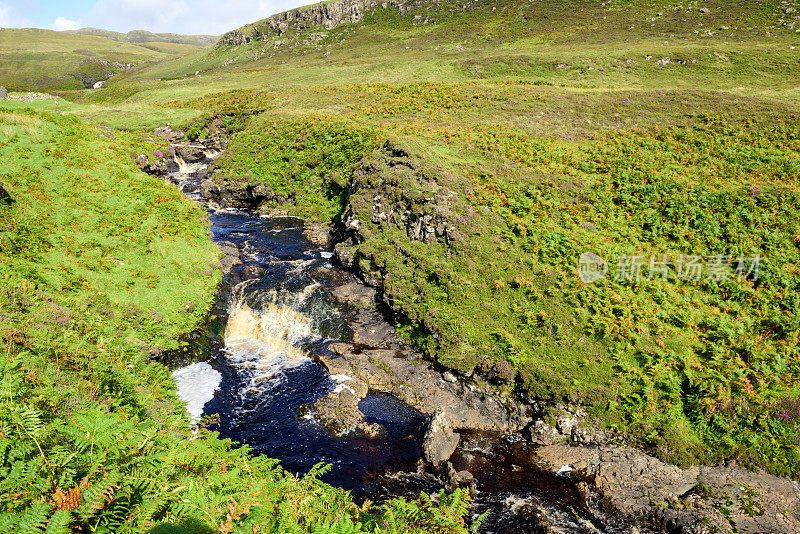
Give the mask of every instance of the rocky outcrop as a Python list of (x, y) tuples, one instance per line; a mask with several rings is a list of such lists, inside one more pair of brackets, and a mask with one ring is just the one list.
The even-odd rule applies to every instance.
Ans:
[(219, 261), (220, 267), (224, 274), (229, 275), (234, 267), (242, 263), (239, 249), (233, 242), (223, 242), (218, 242), (218, 246), (223, 257)]
[(138, 154), (135, 159), (136, 165), (143, 171), (149, 174), (162, 175), (179, 170), (178, 166), (171, 154), (162, 154), (160, 157), (159, 154), (155, 154), (151, 157), (149, 157), (145, 154)]
[(183, 132), (175, 131), (169, 126), (162, 126), (154, 129), (153, 134), (161, 138), (170, 143), (175, 143), (179, 142), (183, 140), (185, 136)]
[(352, 391), (348, 389), (343, 389), (340, 391), (335, 391), (320, 399), (314, 403), (315, 419), (323, 426), (333, 433), (339, 435), (345, 435), (353, 432), (358, 424), (365, 421), (364, 417), (358, 407), (358, 399)]
[(294, 196), (276, 195), (263, 184), (230, 183), (220, 184), (210, 178), (201, 182), (200, 191), (202, 196), (222, 206), (249, 209), (256, 209), (262, 204), (268, 202), (274, 202), (278, 204), (283, 204), (293, 201)]
[(173, 144), (172, 147), (176, 155), (182, 159), (186, 163), (194, 163), (202, 161), (206, 158), (205, 152), (207, 150), (205, 146), (186, 143), (180, 144)]
[[(343, 215), (343, 225), (349, 236), (358, 242), (361, 223), (358, 219), (359, 214), (368, 214), (371, 221), (382, 231), (392, 227), (401, 229), (411, 241), (447, 243), (461, 238), (452, 220), (457, 215), (452, 212), (450, 199), (455, 194), (438, 184), (434, 171), (427, 168), (420, 160), (391, 141), (386, 141), (383, 146), (366, 158), (353, 177), (350, 185), (351, 195), (351, 206)], [(357, 196), (358, 191), (368, 195)]]
[(446, 409), (439, 409), (432, 417), (429, 423), (422, 442), (423, 457), (434, 466), (437, 467), (448, 461), (453, 454), (460, 440), (460, 435), (454, 432), (451, 424), (447, 416)]
[(565, 445), (549, 445), (536, 450), (537, 459), (542, 466), (555, 472), (588, 479), (592, 481), (598, 494), (616, 511), (626, 516), (645, 520), (656, 527), (680, 534), (732, 533), (739, 532), (780, 534), (800, 531), (800, 488), (796, 482), (763, 473), (754, 473), (735, 466), (681, 468), (667, 464), (636, 449), (625, 447), (573, 447)]
[(288, 33), (298, 33), (307, 28), (320, 27), (330, 30), (342, 24), (361, 22), (368, 10), (379, 8), (396, 8), (402, 15), (407, 9), (404, 0), (336, 0), (328, 3), (320, 3), (306, 7), (280, 13), (246, 27), (231, 31), (223, 35), (216, 46), (238, 46), (255, 41), (259, 41), (275, 36), (282, 36)]
[(532, 421), (525, 414), (523, 407), (509, 405), (471, 384), (446, 382), (429, 362), (417, 359), (411, 353), (394, 349), (370, 348), (354, 343), (339, 343), (330, 344), (331, 355), (318, 355), (319, 362), (332, 374), (352, 377), (356, 383), (364, 383), (369, 391), (390, 393), (407, 404), (426, 414), (433, 414), (445, 408), (453, 428), (483, 431), (519, 431)]
[(0, 99), (5, 99), (9, 98), (8, 93), (5, 87), (0, 86)]
[(105, 82), (112, 76), (119, 73), (127, 71), (136, 66), (138, 63), (111, 61), (95, 57), (90, 57), (83, 60), (79, 66), (70, 74), (78, 79), (86, 89), (92, 88), (99, 82)]
[[(354, 390), (348, 387), (340, 387), (313, 404), (316, 421), (335, 435), (360, 438), (372, 440), (385, 439), (388, 435), (386, 428), (379, 424), (368, 422), (364, 415), (360, 410), (358, 404), (360, 398)], [(361, 398), (367, 394), (365, 389)]]

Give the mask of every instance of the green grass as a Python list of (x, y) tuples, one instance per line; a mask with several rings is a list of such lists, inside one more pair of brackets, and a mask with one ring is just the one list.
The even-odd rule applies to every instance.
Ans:
[[(798, 395), (797, 327), (788, 296), (796, 285), (797, 245), (800, 223), (797, 186), (800, 133), (795, 108), (760, 100), (702, 91), (581, 91), (530, 84), (483, 82), (460, 84), (370, 84), (228, 92), (193, 100), (183, 105), (229, 112), (263, 111), (233, 137), (227, 154), (219, 160), (216, 181), (258, 183), (293, 200), (292, 213), (327, 220), (341, 215), (342, 204), (361, 224), (361, 240), (346, 252), (369, 279), (380, 280), (391, 306), (405, 317), (405, 334), (433, 359), (469, 373), (473, 368), (498, 385), (552, 401), (566, 398), (586, 405), (604, 424), (625, 431), (663, 459), (684, 465), (733, 459), (797, 477), (797, 425), (777, 418), (777, 407)], [(629, 284), (609, 280), (587, 287), (576, 276), (577, 258), (587, 250), (611, 260), (620, 255), (764, 256), (758, 283), (731, 277), (723, 283), (682, 283), (658, 280)], [(378, 223), (376, 205), (401, 213), (405, 208), (453, 226), (448, 238), (425, 242), (410, 239), (406, 223)], [(344, 170), (366, 155), (354, 173), (355, 186), (327, 191), (323, 154), (333, 155), (357, 145)], [(386, 167), (381, 155), (369, 156), (387, 136), (417, 157), (416, 171), (407, 173)], [(369, 146), (360, 135), (366, 129), (379, 133)], [(308, 135), (321, 122), (331, 135)], [(285, 101), (295, 103), (289, 116)]]
[(168, 369), (149, 358), (163, 350), (178, 348), (178, 337), (196, 327), (210, 308), (220, 276), (216, 247), (208, 238), (208, 219), (204, 211), (158, 177), (143, 174), (133, 165), (132, 153), (153, 153), (156, 146), (135, 135), (117, 132), (114, 138), (74, 117), (12, 104), (0, 107), (0, 180), (15, 201), (0, 205), (0, 426), (0, 531), (21, 533), (86, 531), (115, 533), (218, 532), (429, 532), (434, 525), (441, 532), (463, 532), (468, 497), (463, 491), (443, 496), (436, 506), (424, 493), (418, 501), (393, 500), (380, 507), (355, 505), (347, 492), (318, 481), (321, 468), (299, 478), (283, 471), (275, 460), (252, 456), (248, 447), (238, 447), (203, 428), (192, 432)]
[[(200, 213), (163, 184), (131, 170), (127, 151), (153, 153), (140, 132), (170, 122), (201, 136), (210, 116), (222, 114), (234, 126), (229, 150), (218, 159), (218, 182), (259, 183), (288, 200), (281, 208), (322, 222), (359, 219), (361, 239), (338, 246), (341, 254), (381, 287), (407, 338), (431, 358), (507, 390), (551, 401), (582, 402), (601, 426), (618, 429), (664, 460), (681, 465), (735, 460), (782, 475), (800, 477), (796, 407), (800, 395), (797, 304), (800, 224), (799, 36), (782, 2), (709, 1), (707, 13), (662, 2), (500, 1), (421, 4), (405, 15), (378, 8), (358, 24), (341, 25), (314, 44), (315, 27), (235, 48), (216, 48), (168, 58), (160, 51), (136, 48), (153, 61), (116, 77), (102, 91), (61, 91), (71, 101), (5, 102), (0, 181), (18, 201), (0, 209), (0, 256), (9, 275), (0, 309), (8, 369), (3, 403), (3, 437), (19, 436), (8, 503), (17, 523), (28, 513), (53, 516), (68, 492), (92, 492), (69, 517), (75, 523), (113, 530), (118, 517), (131, 515), (130, 531), (169, 522), (190, 531), (225, 530), (229, 511), (236, 528), (313, 529), (321, 522), (360, 521), (362, 531), (392, 531), (392, 517), (421, 531), (439, 521), (455, 532), (463, 527), (459, 494), (441, 511), (422, 501), (360, 511), (345, 494), (310, 479), (289, 478), (269, 460), (251, 458), (208, 435), (190, 442), (168, 377), (142, 353), (172, 347), (209, 305), (208, 246)], [(760, 278), (698, 283), (664, 280), (579, 282), (576, 260), (586, 250), (613, 262), (618, 255), (762, 255)], [(121, 442), (101, 461), (90, 444), (70, 460), (63, 447), (78, 445), (76, 413), (98, 425), (155, 425), (155, 438), (141, 438), (158, 486), (139, 487), (131, 442)], [(49, 69), (40, 55), (23, 57), (16, 70), (36, 80)], [(440, 233), (420, 241), (409, 228), (417, 220), (433, 221)], [(73, 117), (118, 129), (114, 143)], [(57, 390), (80, 399), (80, 409), (50, 400)], [(66, 479), (56, 480), (47, 466), (65, 462)], [(73, 63), (77, 53), (52, 44)], [(406, 215), (382, 218), (376, 210)]]
[(0, 83), (11, 91), (57, 91), (82, 89), (88, 83), (104, 80), (123, 71), (117, 64), (138, 63), (159, 60), (196, 50), (194, 46), (139, 44), (114, 41), (105, 37), (53, 31), (41, 29), (6, 29), (0, 29)]

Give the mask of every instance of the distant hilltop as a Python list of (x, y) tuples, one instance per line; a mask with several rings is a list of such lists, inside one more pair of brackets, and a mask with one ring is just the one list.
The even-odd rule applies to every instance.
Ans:
[(125, 33), (95, 28), (88, 27), (68, 32), (78, 34), (102, 36), (117, 41), (138, 44), (159, 42), (160, 43), (186, 44), (201, 47), (205, 47), (213, 45), (217, 40), (219, 36), (207, 35), (185, 35), (170, 33), (154, 33), (142, 30), (135, 30)]
[(366, 11), (370, 9), (396, 7), (402, 16), (408, 9), (404, 0), (334, 0), (283, 12), (225, 34), (219, 39), (218, 46), (237, 46), (275, 36), (281, 36), (291, 31), (296, 32), (316, 26), (322, 26), (330, 30), (344, 23), (357, 23), (362, 20)]

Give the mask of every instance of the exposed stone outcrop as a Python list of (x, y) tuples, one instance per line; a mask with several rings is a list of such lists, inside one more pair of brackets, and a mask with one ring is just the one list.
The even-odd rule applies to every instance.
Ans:
[(0, 86), (0, 99), (5, 99), (9, 98), (8, 93), (5, 87)]
[(157, 154), (150, 158), (145, 154), (140, 154), (136, 156), (135, 161), (136, 165), (143, 171), (149, 174), (164, 175), (170, 172), (174, 172), (178, 170), (178, 166), (171, 154), (167, 154), (160, 157)]
[(396, 8), (402, 15), (406, 10), (405, 2), (401, 0), (336, 0), (328, 3), (320, 3), (306, 7), (280, 13), (246, 27), (231, 31), (223, 35), (220, 39), (217, 46), (239, 46), (254, 41), (262, 40), (274, 36), (282, 36), (288, 33), (296, 33), (308, 28), (321, 27), (330, 30), (342, 24), (361, 22), (367, 11), (376, 8)]
[[(314, 403), (315, 417), (316, 421), (335, 435), (368, 439), (373, 440), (379, 440), (388, 436), (387, 429), (380, 424), (368, 422), (358, 405), (359, 399), (367, 394), (366, 386), (362, 391), (348, 387), (338, 388)], [(352, 385), (358, 387), (357, 383)]]
[(800, 488), (796, 482), (763, 473), (754, 473), (735, 466), (681, 468), (667, 464), (636, 449), (625, 447), (573, 447), (565, 445), (551, 445), (537, 449), (536, 456), (543, 466), (555, 472), (575, 474), (592, 480), (599, 495), (615, 510), (626, 516), (642, 519), (669, 532), (684, 534), (728, 533), (739, 532), (772, 534), (800, 532)]
[(284, 204), (293, 200), (294, 196), (276, 195), (263, 184), (258, 183), (254, 184), (236, 183), (218, 184), (210, 177), (201, 183), (200, 190), (202, 196), (223, 206), (250, 209), (255, 209), (262, 204), (268, 202), (275, 202), (279, 204)]
[(450, 212), (450, 198), (455, 194), (439, 185), (433, 172), (425, 167), (421, 161), (391, 141), (387, 142), (370, 155), (356, 172), (350, 185), (351, 195), (360, 191), (369, 192), (369, 197), (351, 197), (352, 207), (343, 214), (343, 226), (357, 242), (360, 224), (355, 213), (368, 213), (372, 223), (382, 230), (392, 227), (401, 228), (411, 240), (429, 243), (436, 241), (446, 243), (460, 237), (452, 221), (455, 214)]
[(105, 59), (94, 57), (89, 57), (84, 59), (81, 63), (71, 74), (80, 81), (85, 88), (89, 89), (94, 87), (98, 82), (106, 82), (112, 75), (127, 71), (136, 66), (138, 63), (130, 62), (126, 62), (110, 61)]
[(365, 422), (364, 416), (360, 411), (358, 407), (358, 399), (354, 393), (348, 389), (343, 389), (340, 391), (335, 391), (320, 399), (314, 403), (315, 417), (318, 423), (325, 427), (333, 433), (339, 435), (346, 435), (352, 433), (360, 423)]
[(202, 145), (198, 145), (186, 143), (172, 145), (175, 152), (185, 163), (192, 163), (199, 162), (205, 159), (205, 155), (206, 147)]
[(223, 256), (219, 261), (220, 267), (224, 274), (230, 274), (233, 268), (237, 265), (241, 264), (241, 256), (238, 248), (233, 242), (219, 242), (218, 246)]
[(153, 132), (156, 136), (160, 137), (166, 141), (170, 143), (175, 143), (179, 142), (183, 140), (185, 136), (183, 132), (171, 130), (173, 129), (169, 126), (156, 127)]

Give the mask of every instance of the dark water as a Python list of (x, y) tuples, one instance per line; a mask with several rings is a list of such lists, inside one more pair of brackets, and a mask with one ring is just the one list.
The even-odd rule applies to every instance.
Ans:
[[(339, 308), (326, 294), (342, 273), (329, 263), (332, 251), (312, 245), (304, 236), (302, 220), (291, 218), (265, 218), (245, 211), (223, 210), (205, 204), (197, 193), (197, 183), (191, 174), (177, 174), (171, 178), (191, 197), (207, 206), (211, 218), (214, 241), (233, 245), (240, 251), (242, 263), (234, 268), (221, 289), (219, 309), (228, 316), (229, 331), (234, 318), (264, 340), (259, 341), (257, 354), (227, 346), (220, 335), (205, 354), (209, 364), (223, 375), (220, 387), (204, 408), (204, 414), (218, 414), (220, 435), (250, 446), (257, 452), (280, 460), (286, 470), (303, 474), (320, 462), (333, 466), (322, 478), (329, 483), (351, 490), (356, 500), (370, 499), (378, 503), (393, 497), (417, 498), (420, 491), (437, 492), (447, 485), (442, 474), (421, 467), (420, 431), (426, 417), (388, 394), (370, 394), (358, 405), (369, 421), (385, 425), (389, 435), (382, 441), (335, 438), (313, 420), (313, 414), (303, 409), (347, 382), (334, 380), (312, 357), (315, 351), (325, 351), (329, 341), (349, 339), (348, 310)], [(531, 447), (516, 436), (491, 436), (466, 434), (452, 461), (457, 470), (466, 469), (476, 476), (473, 518), (489, 512), (480, 530), (484, 532), (511, 533), (539, 532), (548, 524), (555, 532), (630, 532), (630, 525), (606, 514), (581, 497), (574, 480), (540, 470), (531, 460)]]

